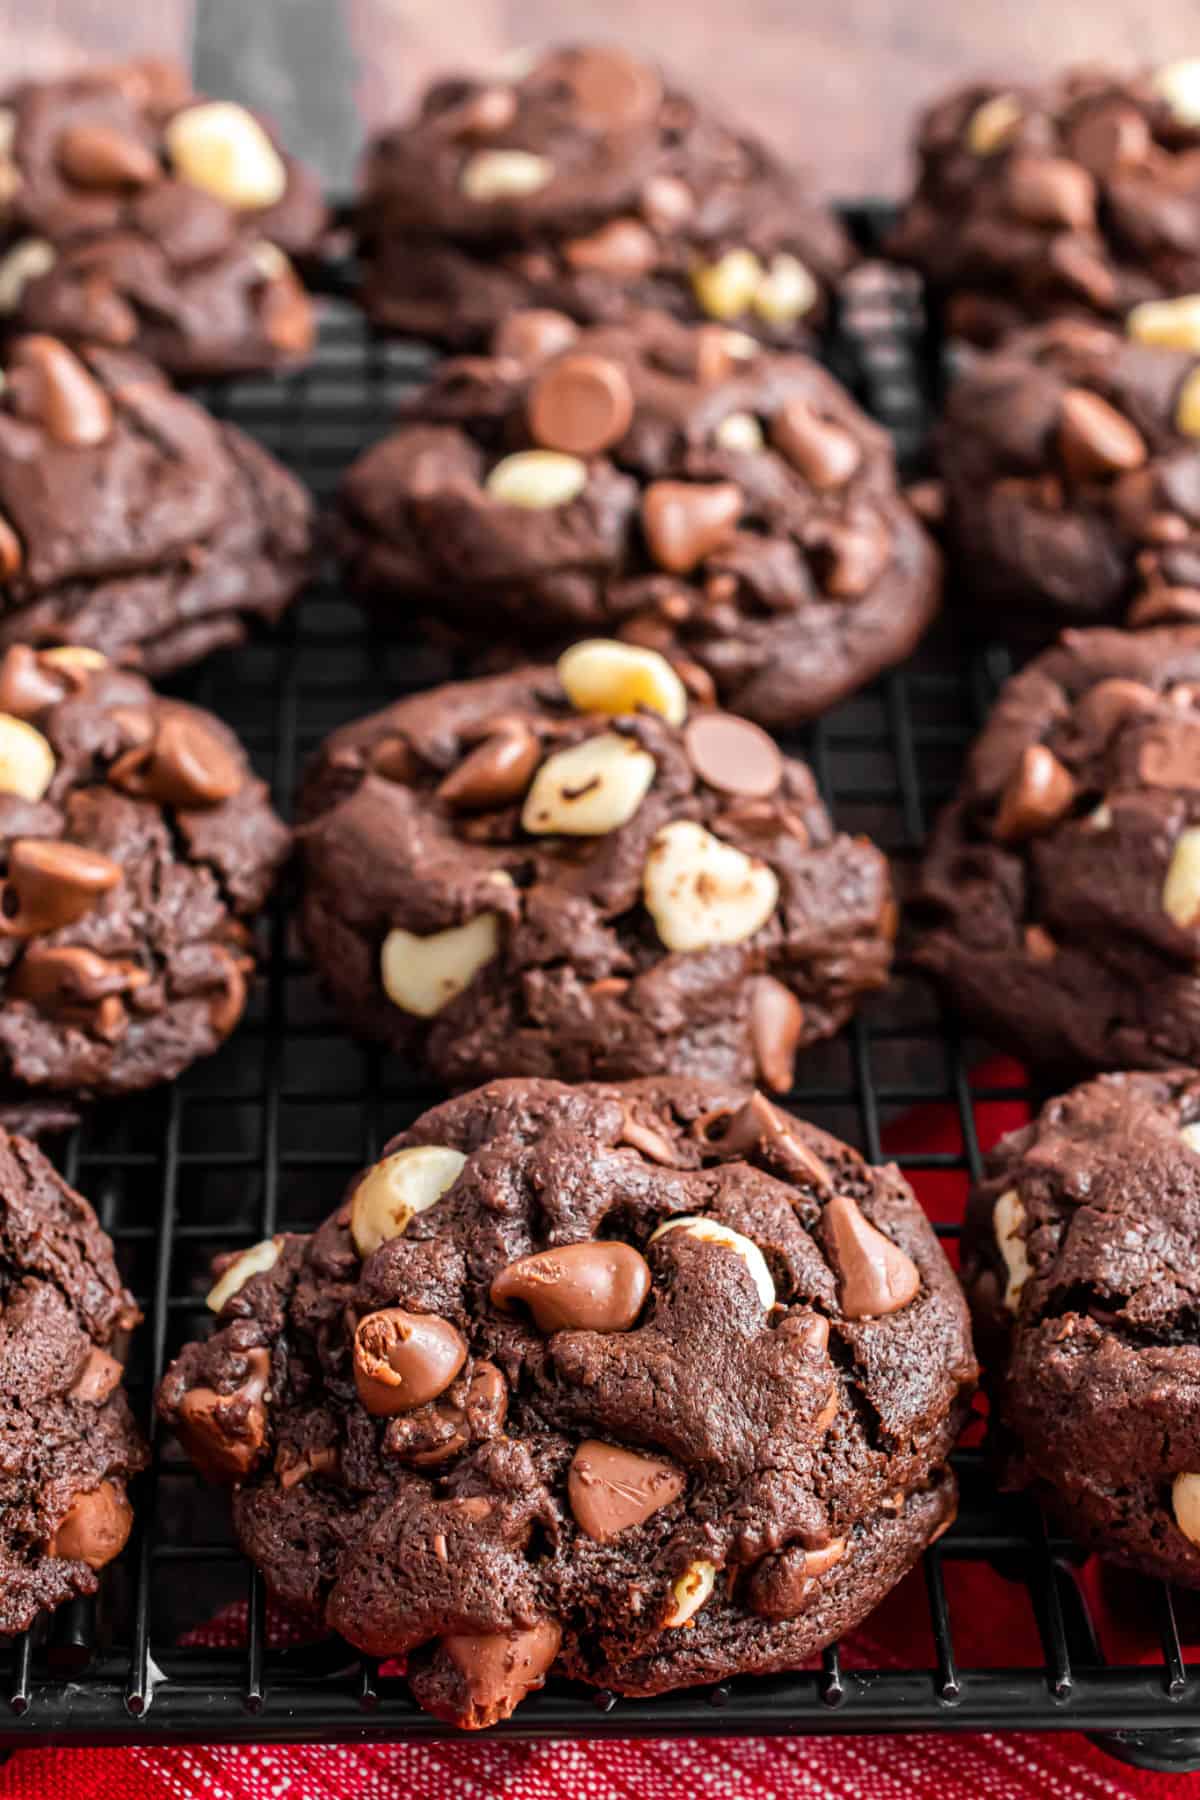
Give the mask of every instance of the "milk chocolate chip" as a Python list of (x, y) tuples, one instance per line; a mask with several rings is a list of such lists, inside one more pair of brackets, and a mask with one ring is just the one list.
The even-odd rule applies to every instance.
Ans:
[(776, 1092), (786, 1093), (792, 1085), (796, 1052), (803, 1034), (804, 1024), (804, 1009), (789, 988), (770, 975), (762, 975), (755, 979), (750, 1003), (750, 1030), (757, 1068), (765, 1082)]
[(994, 837), (1003, 842), (1012, 842), (1034, 835), (1052, 825), (1068, 811), (1075, 797), (1075, 783), (1069, 772), (1047, 747), (1041, 744), (1029, 746), (1023, 751), (1018, 765), (1003, 792), (992, 829)]
[(1087, 481), (1140, 467), (1147, 459), (1147, 446), (1138, 429), (1101, 396), (1087, 389), (1077, 388), (1067, 390), (1061, 401), (1059, 429), (1059, 450), (1068, 473), (1076, 481)]
[(158, 160), (147, 146), (131, 135), (105, 123), (79, 122), (66, 128), (58, 138), (57, 153), (59, 166), (72, 182), (89, 188), (140, 187), (156, 180), (161, 172)]
[(920, 1274), (914, 1263), (903, 1251), (867, 1220), (854, 1200), (838, 1194), (827, 1203), (822, 1216), (822, 1230), (839, 1278), (839, 1300), (845, 1317), (854, 1320), (886, 1316), (907, 1306), (920, 1290)]
[(585, 1241), (523, 1257), (500, 1271), (491, 1284), (491, 1301), (504, 1311), (514, 1300), (526, 1304), (539, 1330), (547, 1333), (567, 1329), (619, 1332), (631, 1329), (651, 1288), (649, 1264), (635, 1248), (618, 1241)]
[(747, 1596), (750, 1609), (760, 1617), (775, 1619), (797, 1618), (811, 1602), (815, 1594), (814, 1579), (836, 1565), (845, 1553), (845, 1539), (835, 1539), (826, 1545), (809, 1551), (799, 1544), (792, 1544), (777, 1554), (765, 1557), (753, 1570), (748, 1585)]
[(162, 719), (152, 742), (124, 753), (109, 769), (109, 782), (134, 796), (149, 798), (160, 804), (186, 809), (213, 806), (239, 792), (245, 777), (240, 760), (222, 741), (198, 722), (173, 712)]
[(772, 738), (753, 722), (718, 711), (695, 713), (687, 723), (684, 735), (685, 750), (696, 774), (711, 787), (723, 793), (754, 798), (766, 798), (777, 790), (782, 779), (783, 759)]
[(102, 894), (116, 886), (123, 875), (120, 865), (102, 853), (66, 841), (28, 838), (15, 840), (10, 847), (7, 880), (0, 885), (0, 935), (25, 936), (54, 931), (88, 914)]
[(702, 483), (663, 480), (650, 483), (642, 499), (642, 523), (651, 554), (659, 567), (676, 574), (689, 574), (703, 559), (727, 541), (735, 529), (744, 506), (741, 489), (732, 482)]
[(595, 455), (617, 444), (625, 435), (633, 419), (634, 403), (630, 381), (619, 364), (595, 354), (581, 353), (563, 357), (537, 378), (531, 390), (527, 407), (530, 427), (537, 442), (547, 448), (581, 456)]
[(541, 745), (536, 733), (521, 720), (510, 720), (491, 732), (439, 785), (438, 795), (448, 806), (461, 811), (486, 810), (503, 806), (522, 797), (541, 758)]
[(18, 339), (12, 348), (8, 388), (12, 403), (19, 415), (42, 425), (55, 441), (71, 447), (88, 447), (101, 443), (109, 436), (113, 421), (112, 407), (107, 394), (78, 357), (62, 343), (48, 336), (35, 334)]
[(123, 1491), (111, 1482), (103, 1481), (96, 1488), (76, 1496), (49, 1540), (48, 1552), (52, 1557), (84, 1562), (94, 1570), (99, 1570), (119, 1554), (127, 1542), (133, 1522), (132, 1510)]
[(697, 1122), (696, 1129), (709, 1151), (724, 1159), (760, 1156), (769, 1163), (775, 1163), (794, 1178), (825, 1189), (831, 1185), (830, 1172), (817, 1154), (807, 1145), (789, 1114), (755, 1091), (748, 1100), (735, 1110), (709, 1115)]
[(786, 403), (772, 418), (770, 429), (773, 444), (812, 486), (823, 491), (841, 487), (854, 475), (861, 461), (861, 451), (855, 438), (840, 425), (820, 417), (802, 400), (797, 398)]
[(93, 1347), (88, 1353), (68, 1391), (68, 1398), (80, 1403), (97, 1405), (103, 1403), (116, 1388), (121, 1380), (122, 1366), (118, 1359), (97, 1347)]
[(441, 1639), (442, 1648), (464, 1680), (470, 1705), (470, 1716), (461, 1722), (473, 1729), (482, 1729), (508, 1716), (526, 1695), (542, 1686), (546, 1674), (557, 1655), (561, 1641), (561, 1627), (554, 1621), (545, 1619), (530, 1628), (490, 1634), (452, 1634)]
[(608, 1543), (624, 1531), (641, 1523), (677, 1498), (687, 1484), (683, 1472), (669, 1462), (636, 1453), (591, 1438), (579, 1444), (568, 1473), (568, 1500), (574, 1516), (583, 1533), (601, 1543)]
[(451, 1384), (467, 1360), (467, 1342), (449, 1321), (435, 1315), (411, 1313), (399, 1308), (388, 1308), (370, 1314), (360, 1321), (354, 1337), (353, 1370), (356, 1389), (363, 1405), (373, 1416), (388, 1416), (414, 1409), (436, 1398)]
[(269, 1351), (260, 1347), (246, 1352), (247, 1376), (237, 1388), (226, 1395), (204, 1385), (189, 1390), (180, 1401), (175, 1429), (190, 1458), (207, 1478), (217, 1481), (239, 1481), (253, 1469), (266, 1443), (266, 1410), (264, 1402), (270, 1371)]
[(595, 128), (610, 133), (625, 131), (646, 123), (653, 117), (662, 99), (661, 83), (655, 69), (617, 48), (589, 47), (567, 52), (551, 60), (554, 73), (559, 73), (571, 88), (581, 118)]

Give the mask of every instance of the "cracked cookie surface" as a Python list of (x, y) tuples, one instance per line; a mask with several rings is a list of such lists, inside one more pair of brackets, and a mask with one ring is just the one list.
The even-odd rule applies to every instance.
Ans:
[(169, 1079), (218, 1047), (241, 1018), (254, 959), (246, 922), (263, 906), (290, 839), (232, 733), (215, 716), (158, 695), (140, 675), (107, 663), (97, 652), (76, 646), (41, 652), (15, 645), (0, 660), (0, 845), (5, 863), (0, 902), (0, 1054), (6, 1076), (19, 1091), (87, 1096), (129, 1093)]
[(897, 491), (891, 442), (830, 374), (809, 358), (769, 351), (720, 326), (689, 327), (646, 313), (619, 327), (578, 331), (562, 314), (515, 313), (497, 331), (490, 354), (446, 361), (403, 409), (400, 428), (357, 460), (341, 483), (337, 541), (350, 576), (383, 617), (415, 618), (486, 652), (609, 632), (668, 654), (699, 691), (771, 728), (785, 727), (815, 715), (910, 653), (935, 614), (940, 594), (940, 558)]
[(358, 1032), (420, 1060), (456, 1086), (502, 1074), (621, 1078), (679, 1069), (788, 1089), (797, 1050), (841, 1027), (863, 993), (886, 981), (896, 916), (886, 858), (867, 840), (834, 832), (809, 771), (749, 722), (688, 704), (681, 683), (661, 656), (600, 639), (567, 652), (558, 666), (442, 686), (335, 732), (312, 763), (300, 795), (298, 843), (305, 871), (300, 926), (308, 950), (346, 1020)]
[(1200, 1291), (1195, 1271), (1200, 1214), (1200, 1080), (1189, 1070), (1103, 1076), (1047, 1104), (1033, 1123), (1004, 1139), (988, 1159), (987, 1178), (972, 1195), (967, 1216), (963, 1270), (998, 1414), (996, 1441), (1007, 1486), (1032, 1488), (1081, 1543), (1151, 1575), (1200, 1587), (1200, 1446), (1196, 1402), (1200, 1363), (1194, 1330)]
[(836, 218), (757, 139), (731, 128), (665, 81), (654, 67), (612, 46), (552, 48), (512, 79), (452, 76), (429, 87), (414, 118), (376, 136), (367, 157), (357, 222), (368, 266), (362, 301), (376, 324), (459, 348), (478, 347), (516, 308), (550, 307), (586, 322), (618, 323), (635, 310), (650, 309), (685, 319), (715, 318), (783, 345), (805, 344), (825, 321), (833, 290), (854, 253)]
[(0, 648), (13, 643), (89, 645), (109, 656), (131, 654), (150, 675), (164, 674), (243, 638), (250, 620), (276, 622), (310, 574), (313, 503), (300, 483), (258, 444), (171, 388), (156, 369), (140, 358), (93, 348), (77, 355), (59, 340), (37, 334), (14, 339), (4, 355), (0, 393)]
[(396, 1139), (313, 1236), (281, 1236), (224, 1263), (209, 1304), (221, 1312), (215, 1336), (185, 1348), (161, 1384), (157, 1405), (203, 1472), (233, 1483), (236, 1534), (278, 1599), (374, 1654), (406, 1656), (414, 1695), (427, 1710), (468, 1728), (501, 1719), (550, 1669), (631, 1695), (797, 1665), (870, 1609), (954, 1514), (954, 1481), (944, 1466), (976, 1375), (962, 1293), (920, 1208), (895, 1168), (870, 1168), (847, 1146), (740, 1088), (669, 1077), (617, 1086), (502, 1080), (434, 1108)]
[(1076, 1074), (1090, 1068), (1157, 1067), (1200, 1060), (1200, 865), (1200, 627), (1178, 626), (1133, 633), (1109, 629), (1064, 633), (1060, 642), (1007, 682), (970, 754), (958, 795), (937, 822), (924, 867), (916, 911), (927, 928), (917, 947), (917, 959), (944, 981), (968, 1019), (1042, 1071)]
[(24, 83), (5, 96), (0, 116), (5, 125), (0, 169), (1, 215), (16, 241), (0, 264), (0, 308), (22, 328), (48, 332), (77, 344), (138, 351), (179, 376), (205, 377), (288, 365), (307, 356), (314, 338), (313, 307), (288, 258), (315, 254), (328, 222), (316, 175), (288, 155), (259, 118), (239, 106), (195, 94), (183, 67), (147, 59), (54, 80)]
[(97, 1591), (97, 1572), (122, 1550), (133, 1521), (125, 1483), (145, 1465), (147, 1454), (121, 1385), (123, 1343), (140, 1316), (115, 1267), (111, 1244), (87, 1202), (70, 1188), (31, 1143), (0, 1130), (0, 1636), (26, 1629), (39, 1611)]

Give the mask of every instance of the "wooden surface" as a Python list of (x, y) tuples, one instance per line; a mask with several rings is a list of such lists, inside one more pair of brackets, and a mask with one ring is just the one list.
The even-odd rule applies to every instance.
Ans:
[(508, 50), (561, 37), (614, 39), (659, 56), (683, 78), (770, 134), (789, 155), (814, 167), (826, 187), (838, 193), (897, 192), (905, 180), (908, 127), (916, 105), (952, 81), (976, 72), (1016, 75), (1070, 60), (1155, 61), (1200, 51), (1200, 7), (1192, 0), (936, 0), (572, 0), (349, 0), (23, 0), (0, 0), (0, 73), (40, 72), (84, 58), (144, 49), (176, 53), (194, 39), (197, 77), (202, 87), (264, 106), (335, 184), (347, 184), (366, 125), (398, 113), (435, 70), (494, 62)]

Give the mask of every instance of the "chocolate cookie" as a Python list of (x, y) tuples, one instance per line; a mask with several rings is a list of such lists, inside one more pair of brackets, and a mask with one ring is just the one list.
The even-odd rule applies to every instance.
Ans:
[(1143, 340), (1200, 350), (1200, 60), (1188, 60), (1127, 79), (1094, 67), (1074, 70), (1035, 88), (973, 82), (933, 104), (920, 122), (917, 144), (917, 186), (889, 246), (892, 254), (919, 267), (945, 303), (949, 330), (979, 343), (991, 343), (1018, 325), (1066, 314), (1124, 321)]
[(86, 1201), (65, 1183), (32, 1143), (0, 1131), (0, 1505), (0, 1636), (24, 1630), (39, 1611), (97, 1591), (97, 1572), (121, 1552), (133, 1523), (125, 1482), (146, 1464), (147, 1455), (121, 1386), (123, 1339), (140, 1318), (132, 1295), (123, 1288), (109, 1240)]
[(945, 1463), (976, 1375), (963, 1297), (922, 1211), (895, 1168), (869, 1168), (851, 1148), (741, 1089), (666, 1077), (620, 1087), (503, 1080), (428, 1111), (353, 1185), (346, 1203), (313, 1236), (280, 1236), (226, 1262), (208, 1302), (221, 1317), (214, 1337), (186, 1347), (161, 1384), (157, 1406), (204, 1473), (233, 1483), (237, 1538), (282, 1603), (335, 1629), (373, 1656), (405, 1656), (415, 1698), (433, 1714), (470, 1729), (502, 1719), (550, 1670), (634, 1696), (751, 1672), (792, 1669), (870, 1610), (953, 1516), (956, 1490)]
[(245, 922), (263, 905), (289, 839), (232, 733), (217, 718), (182, 703), (159, 699), (142, 676), (109, 664), (97, 652), (78, 646), (40, 652), (14, 645), (0, 659), (0, 852), (5, 863), (0, 898), (0, 1071), (28, 1090), (94, 1095), (125, 1094), (169, 1079), (217, 1048), (241, 1018), (254, 956)]
[(1200, 1431), (1195, 1401), (1200, 1363), (1194, 1328), (1200, 1283), (1200, 1079), (1190, 1070), (1160, 1074), (1120, 1074), (1099, 1078), (1048, 1104), (1034, 1123), (1004, 1139), (989, 1159), (988, 1177), (970, 1198), (963, 1268), (993, 1382), (997, 1441), (1006, 1486), (1030, 1486), (1081, 1543), (1152, 1575), (1200, 1587)]
[(316, 759), (302, 788), (300, 841), (305, 877), (300, 926), (311, 956), (349, 1025), (460, 1086), (503, 1073), (579, 1080), (688, 1072), (788, 1089), (796, 1050), (840, 1028), (862, 994), (886, 981), (896, 920), (887, 862), (869, 841), (835, 834), (805, 765), (783, 757), (761, 729), (727, 714), (688, 707), (680, 680), (657, 653), (596, 639), (565, 654), (559, 665), (446, 686), (411, 697), (333, 734)]
[(238, 105), (198, 97), (180, 66), (144, 61), (49, 81), (24, 83), (6, 97), (0, 173), (0, 216), (16, 243), (0, 264), (0, 308), (22, 326), (87, 344), (140, 351), (177, 374), (196, 377), (283, 366), (305, 358), (315, 337), (312, 306), (288, 258), (313, 254), (328, 222), (316, 176), (287, 155), (262, 121)]
[(497, 332), (490, 356), (446, 362), (405, 408), (400, 429), (357, 460), (342, 483), (337, 532), (350, 577), (383, 610), (424, 619), (475, 644), (559, 642), (601, 630), (655, 648), (680, 662), (696, 691), (770, 726), (786, 726), (816, 714), (909, 653), (937, 610), (940, 568), (932, 544), (897, 494), (891, 443), (830, 374), (806, 358), (773, 353), (721, 326), (688, 327), (648, 313), (624, 326), (577, 331), (561, 314), (513, 314)]
[(586, 323), (623, 321), (632, 311), (650, 307), (686, 319), (715, 318), (785, 346), (806, 343), (825, 320), (832, 290), (854, 255), (831, 213), (754, 137), (732, 129), (624, 50), (596, 46), (552, 49), (510, 78), (450, 77), (429, 88), (414, 119), (377, 136), (367, 158), (358, 224), (368, 267), (362, 301), (376, 324), (461, 348), (479, 346), (516, 308), (551, 307)]
[(967, 1017), (1036, 1066), (1059, 1072), (1091, 1067), (1160, 1067), (1200, 1057), (1200, 626), (1131, 633), (1103, 629), (1070, 633), (1006, 684), (970, 756), (960, 792), (937, 824), (924, 872), (921, 901), (930, 925), (918, 958), (945, 981)]
[(951, 389), (939, 434), (939, 457), (944, 479), (946, 536), (959, 594), (989, 635), (1046, 635), (1051, 625), (1125, 618), (1133, 626), (1200, 617), (1200, 364), (1195, 353), (1140, 345), (1096, 324), (1064, 320), (1013, 337), (1001, 349), (975, 360)]
[(157, 370), (140, 358), (100, 349), (74, 352), (57, 340), (38, 334), (14, 340), (0, 369), (0, 647), (16, 643), (89, 645), (112, 657), (132, 654), (150, 674), (164, 673), (244, 637), (248, 618), (276, 621), (309, 575), (313, 508), (305, 489), (259, 445), (171, 389)]

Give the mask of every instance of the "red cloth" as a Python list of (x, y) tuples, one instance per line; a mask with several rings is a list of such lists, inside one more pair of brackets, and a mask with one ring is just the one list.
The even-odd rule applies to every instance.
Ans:
[[(1073, 1734), (987, 1734), (968, 1735), (526, 1743), (479, 1739), (373, 1746), (139, 1748), (18, 1751), (0, 1771), (0, 1800), (357, 1800), (485, 1800), (502, 1792), (512, 1800), (677, 1800), (1027, 1800), (1107, 1800), (1181, 1795), (1181, 1778), (1145, 1774), (1123, 1766)], [(1027, 1593), (983, 1565), (944, 1560), (943, 1567), (960, 1667), (1041, 1662), (1041, 1651)], [(917, 1570), (842, 1647), (845, 1667), (928, 1665), (932, 1654), (921, 1573)], [(1082, 1573), (1089, 1605), (1110, 1661), (1157, 1661), (1159, 1644), (1128, 1581), (1092, 1561)], [(932, 1104), (908, 1114), (883, 1134), (888, 1153), (962, 1151), (961, 1129), (954, 1107)], [(909, 1174), (934, 1220), (961, 1219), (967, 1177), (958, 1171), (913, 1171)], [(985, 1149), (1028, 1116), (1020, 1102), (983, 1100), (975, 1105), (976, 1131)], [(1022, 1072), (1012, 1063), (997, 1060), (976, 1073), (977, 1088), (1018, 1086)]]

